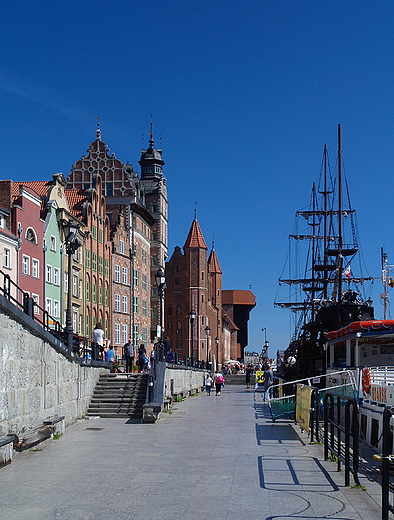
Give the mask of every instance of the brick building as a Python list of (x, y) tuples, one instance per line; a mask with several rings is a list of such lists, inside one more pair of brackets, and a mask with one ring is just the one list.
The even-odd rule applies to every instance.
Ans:
[(162, 159), (162, 151), (153, 148), (152, 124), (148, 150), (142, 150), (139, 163), (141, 167), (141, 179), (130, 164), (125, 164), (115, 157), (114, 153), (110, 154), (107, 144), (101, 140), (101, 132), (99, 124), (96, 133), (96, 140), (90, 144), (87, 152), (73, 166), (67, 178), (67, 186), (78, 191), (92, 188), (94, 176), (99, 174), (102, 180), (101, 189), (106, 202), (106, 213), (112, 233), (118, 225), (120, 212), (124, 213), (124, 224), (129, 236), (132, 262), (130, 277), (134, 276), (131, 286), (132, 293), (130, 303), (132, 335), (135, 344), (144, 341), (146, 328), (146, 343), (149, 348), (156, 337), (158, 299), (157, 290), (154, 283), (154, 278), (159, 266), (163, 266), (167, 255), (167, 199), (166, 182), (162, 170), (164, 163)]
[[(231, 317), (224, 311), (222, 303), (222, 273), (215, 249), (213, 246), (208, 259), (208, 249), (196, 217), (192, 224), (182, 252), (180, 247), (175, 247), (174, 253), (166, 264), (166, 280), (167, 288), (165, 298), (165, 335), (171, 339), (173, 350), (180, 354), (189, 356), (206, 361), (219, 360), (219, 367), (233, 359), (233, 355), (237, 353), (237, 336), (238, 328)], [(189, 315), (192, 310), (197, 315), (192, 329)]]

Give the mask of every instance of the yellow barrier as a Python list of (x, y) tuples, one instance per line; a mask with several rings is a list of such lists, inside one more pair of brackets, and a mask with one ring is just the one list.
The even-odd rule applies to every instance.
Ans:
[(310, 411), (311, 401), (312, 387), (300, 384), (297, 384), (296, 403), (296, 420), (302, 429), (303, 428), (306, 432), (309, 432), (309, 427)]

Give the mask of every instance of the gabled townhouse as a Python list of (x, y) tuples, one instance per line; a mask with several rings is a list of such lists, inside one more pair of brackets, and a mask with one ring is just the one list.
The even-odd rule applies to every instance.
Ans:
[(11, 297), (15, 299), (17, 298), (17, 292), (14, 284), (17, 284), (18, 271), (17, 267), (19, 244), (18, 237), (9, 230), (10, 216), (10, 211), (4, 209), (0, 207), (0, 254), (3, 256), (0, 264), (3, 274), (9, 277), (6, 287), (9, 289)]

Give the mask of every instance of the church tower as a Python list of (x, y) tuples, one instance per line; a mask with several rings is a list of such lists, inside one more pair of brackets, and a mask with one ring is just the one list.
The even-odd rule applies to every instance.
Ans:
[(160, 267), (164, 268), (168, 253), (168, 205), (166, 181), (162, 170), (164, 163), (162, 156), (162, 150), (154, 148), (153, 132), (151, 121), (149, 146), (146, 150), (142, 150), (139, 163), (141, 167), (140, 185), (141, 189), (145, 196), (147, 208), (155, 220), (151, 230), (151, 249), (150, 247), (151, 261), (150, 265), (151, 273), (151, 285), (152, 289), (151, 296), (152, 320), (151, 327), (151, 342), (156, 338), (159, 313), (159, 296), (155, 281), (155, 275)]

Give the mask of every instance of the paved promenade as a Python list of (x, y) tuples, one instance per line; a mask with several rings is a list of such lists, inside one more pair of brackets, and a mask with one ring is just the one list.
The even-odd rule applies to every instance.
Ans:
[(268, 407), (258, 394), (241, 386), (226, 386), (220, 397), (203, 394), (174, 404), (171, 414), (166, 412), (157, 424), (128, 424), (120, 419), (95, 419), (82, 421), (68, 429), (60, 439), (52, 441), (40, 451), (26, 453), (10, 465), (0, 470), (0, 519), (5, 520), (89, 519), (100, 520), (125, 519), (148, 520), (180, 519), (185, 520), (215, 520), (251, 518), (261, 520), (310, 519), (381, 520), (380, 486), (362, 481), (368, 488), (368, 493), (360, 489), (344, 488), (344, 475), (336, 472), (334, 463), (322, 462), (322, 446), (309, 446), (307, 436), (298, 436), (297, 428), (280, 421), (271, 423)]

